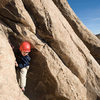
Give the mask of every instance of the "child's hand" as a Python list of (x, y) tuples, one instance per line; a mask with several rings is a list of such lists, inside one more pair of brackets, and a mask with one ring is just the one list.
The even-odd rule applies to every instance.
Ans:
[(15, 66), (18, 67), (18, 64), (15, 60)]

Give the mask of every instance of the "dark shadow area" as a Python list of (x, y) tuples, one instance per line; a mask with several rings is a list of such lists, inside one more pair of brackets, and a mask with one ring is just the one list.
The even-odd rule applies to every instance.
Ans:
[[(57, 84), (56, 81), (50, 72), (48, 68), (48, 66), (45, 58), (40, 52), (35, 49), (33, 49), (30, 54), (32, 61), (31, 59), (31, 63), (29, 71), (27, 77), (27, 84), (25, 94), (30, 100), (56, 100), (55, 92), (57, 88)], [(49, 98), (53, 98), (54, 99), (49, 99)]]
[(96, 100), (100, 100), (100, 96), (99, 98), (98, 96)]
[(19, 48), (19, 46), (22, 41), (23, 40), (19, 39), (16, 35), (13, 34), (15, 33), (9, 33), (9, 38), (8, 36), (9, 42), (14, 52), (16, 52)]

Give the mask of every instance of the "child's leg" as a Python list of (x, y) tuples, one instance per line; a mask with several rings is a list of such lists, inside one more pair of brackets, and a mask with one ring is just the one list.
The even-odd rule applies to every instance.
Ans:
[(26, 78), (27, 72), (29, 68), (29, 66), (26, 67), (21, 69), (20, 72), (20, 83), (19, 83), (21, 88), (23, 88), (24, 89), (26, 85)]

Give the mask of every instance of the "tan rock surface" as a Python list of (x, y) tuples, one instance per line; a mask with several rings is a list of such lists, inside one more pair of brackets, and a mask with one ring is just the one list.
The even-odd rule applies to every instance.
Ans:
[(6, 35), (5, 37), (4, 29), (3, 31), (1, 24), (0, 27), (0, 100), (21, 100), (23, 97), (23, 100), (28, 100), (23, 94), (19, 88), (18, 83), (17, 85), (15, 70), (14, 65), (14, 61), (15, 59), (11, 48), (9, 44)]
[[(89, 37), (83, 31), (80, 34), (87, 37), (86, 40), (83, 38), (77, 36), (78, 32), (75, 31), (71, 24), (66, 20), (67, 16), (66, 18), (57, 7), (60, 2), (61, 1), (57, 2), (59, 3), (53, 2), (57, 0), (11, 0), (11, 2), (7, 3), (4, 8), (0, 8), (0, 13), (1, 11), (0, 18), (0, 51), (1, 51), (0, 55), (2, 58), (2, 60), (0, 60), (0, 68), (1, 66), (0, 75), (1, 73), (0, 84), (1, 88), (0, 93), (0, 100), (36, 100), (99, 100), (100, 94), (100, 66), (90, 53), (92, 49), (94, 49), (94, 54), (96, 52), (95, 48), (92, 48), (91, 49), (91, 45), (95, 45), (94, 47), (100, 48), (99, 47), (99, 40), (86, 29), (88, 33), (91, 38), (91, 42), (89, 42)], [(8, 39), (14, 47), (14, 51), (18, 48), (20, 43), (25, 40), (31, 42), (33, 48), (35, 45), (35, 49), (32, 48), (32, 50), (30, 54), (31, 58), (32, 58), (30, 67), (27, 78), (27, 84), (25, 93), (25, 97), (19, 87), (16, 79), (16, 75), (14, 67), (14, 62), (15, 60), (13, 52), (9, 44)], [(80, 31), (86, 27), (81, 26), (81, 24), (78, 24), (79, 30)], [(89, 45), (84, 44), (84, 41), (88, 41)], [(12, 81), (8, 81), (10, 76)], [(73, 22), (77, 25), (77, 21)], [(88, 50), (87, 46), (90, 46), (89, 50)], [(62, 5), (64, 1), (65, 0), (62, 0)], [(67, 1), (65, 4), (68, 6)], [(64, 11), (69, 14), (65, 9)], [(73, 14), (72, 10), (70, 13)], [(69, 16), (71, 20), (71, 18), (73, 17)]]
[(68, 3), (68, 2), (65, 1), (67, 0), (53, 0), (57, 6), (60, 10), (63, 15), (69, 23), (75, 32), (80, 38), (84, 43), (90, 51), (91, 54), (96, 58), (100, 58), (100, 52), (99, 54), (100, 50), (100, 40), (98, 40), (98, 38), (94, 35), (93, 34), (90, 30), (87, 29), (85, 25), (83, 25), (83, 24), (76, 15), (71, 8)]

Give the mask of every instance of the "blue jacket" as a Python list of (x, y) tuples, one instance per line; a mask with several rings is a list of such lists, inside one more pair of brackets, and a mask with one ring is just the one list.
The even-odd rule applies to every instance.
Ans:
[(15, 53), (16, 60), (18, 64), (19, 69), (20, 68), (23, 68), (29, 66), (31, 58), (30, 59), (29, 55), (25, 56), (23, 56), (19, 50)]

